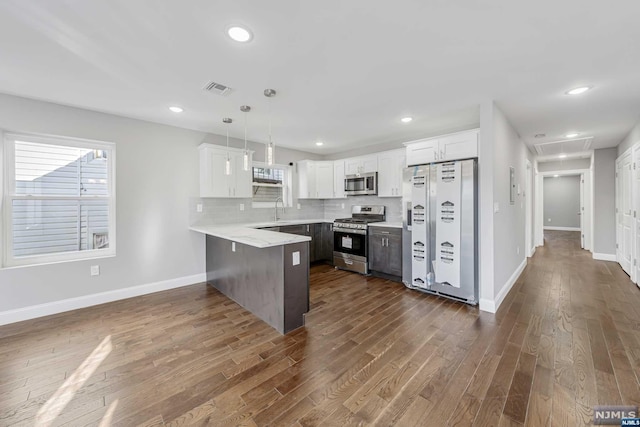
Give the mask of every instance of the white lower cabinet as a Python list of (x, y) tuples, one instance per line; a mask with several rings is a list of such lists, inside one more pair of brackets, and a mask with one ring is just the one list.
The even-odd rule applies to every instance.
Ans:
[[(252, 195), (252, 173), (251, 166), (247, 172), (243, 168), (244, 161), (243, 157), (244, 151), (230, 148), (228, 152), (226, 147), (218, 146), (211, 144), (200, 144), (199, 149), (200, 171), (200, 197), (205, 198), (250, 198)], [(231, 175), (226, 175), (226, 164), (227, 156), (229, 156), (231, 167)], [(252, 157), (252, 152), (250, 152), (249, 165), (251, 165)]]

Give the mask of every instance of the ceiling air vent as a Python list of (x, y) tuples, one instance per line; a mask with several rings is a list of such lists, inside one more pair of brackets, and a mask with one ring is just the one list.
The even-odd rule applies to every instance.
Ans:
[(222, 84), (212, 81), (211, 80), (204, 88), (204, 90), (223, 96), (227, 94), (232, 90), (228, 87)]
[(585, 137), (587, 138), (582, 138), (570, 140), (562, 140), (533, 144), (536, 150), (538, 155), (542, 156), (557, 155), (565, 153), (580, 152), (584, 152), (589, 150), (593, 141), (593, 137)]

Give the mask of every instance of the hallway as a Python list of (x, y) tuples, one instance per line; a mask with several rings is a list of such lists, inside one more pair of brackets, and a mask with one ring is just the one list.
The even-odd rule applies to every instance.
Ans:
[(616, 263), (593, 260), (590, 252), (580, 249), (580, 232), (545, 231), (545, 246), (538, 248), (518, 283), (509, 296), (512, 300), (508, 311), (500, 314), (515, 319), (515, 326), (509, 341), (515, 344), (522, 343), (520, 358), (514, 379), (532, 380), (526, 424), (545, 425), (550, 412), (554, 425), (590, 425), (593, 405), (640, 405), (640, 291)]

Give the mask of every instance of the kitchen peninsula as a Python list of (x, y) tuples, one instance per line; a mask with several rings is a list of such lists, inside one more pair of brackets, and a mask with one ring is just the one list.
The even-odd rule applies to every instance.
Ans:
[(234, 225), (224, 226), (191, 226), (190, 230), (206, 234), (206, 271), (208, 283), (283, 334), (287, 333), (304, 325), (304, 315), (309, 309), (309, 247), (310, 237), (257, 229), (250, 226)]

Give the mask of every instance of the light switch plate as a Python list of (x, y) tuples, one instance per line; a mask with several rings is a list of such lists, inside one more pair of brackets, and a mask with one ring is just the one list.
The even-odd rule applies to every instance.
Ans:
[(300, 203), (297, 203), (297, 209), (300, 210), (301, 208), (301, 207)]
[(98, 265), (94, 265), (90, 267), (90, 275), (93, 276), (99, 276), (100, 274), (100, 266)]
[(236, 243), (234, 242), (232, 242), (232, 252), (236, 252)]
[(498, 202), (495, 202), (494, 205), (494, 214), (500, 212), (500, 206)]
[(239, 206), (240, 211), (244, 211), (245, 209), (245, 204), (243, 203), (242, 202)]
[(295, 266), (300, 264), (300, 252), (298, 251), (296, 251), (292, 253), (292, 265)]
[(199, 202), (196, 206), (196, 209), (198, 213), (202, 213), (203, 211), (203, 205), (200, 203)]
[(343, 203), (341, 203), (341, 209), (344, 209), (345, 208), (345, 204)]

